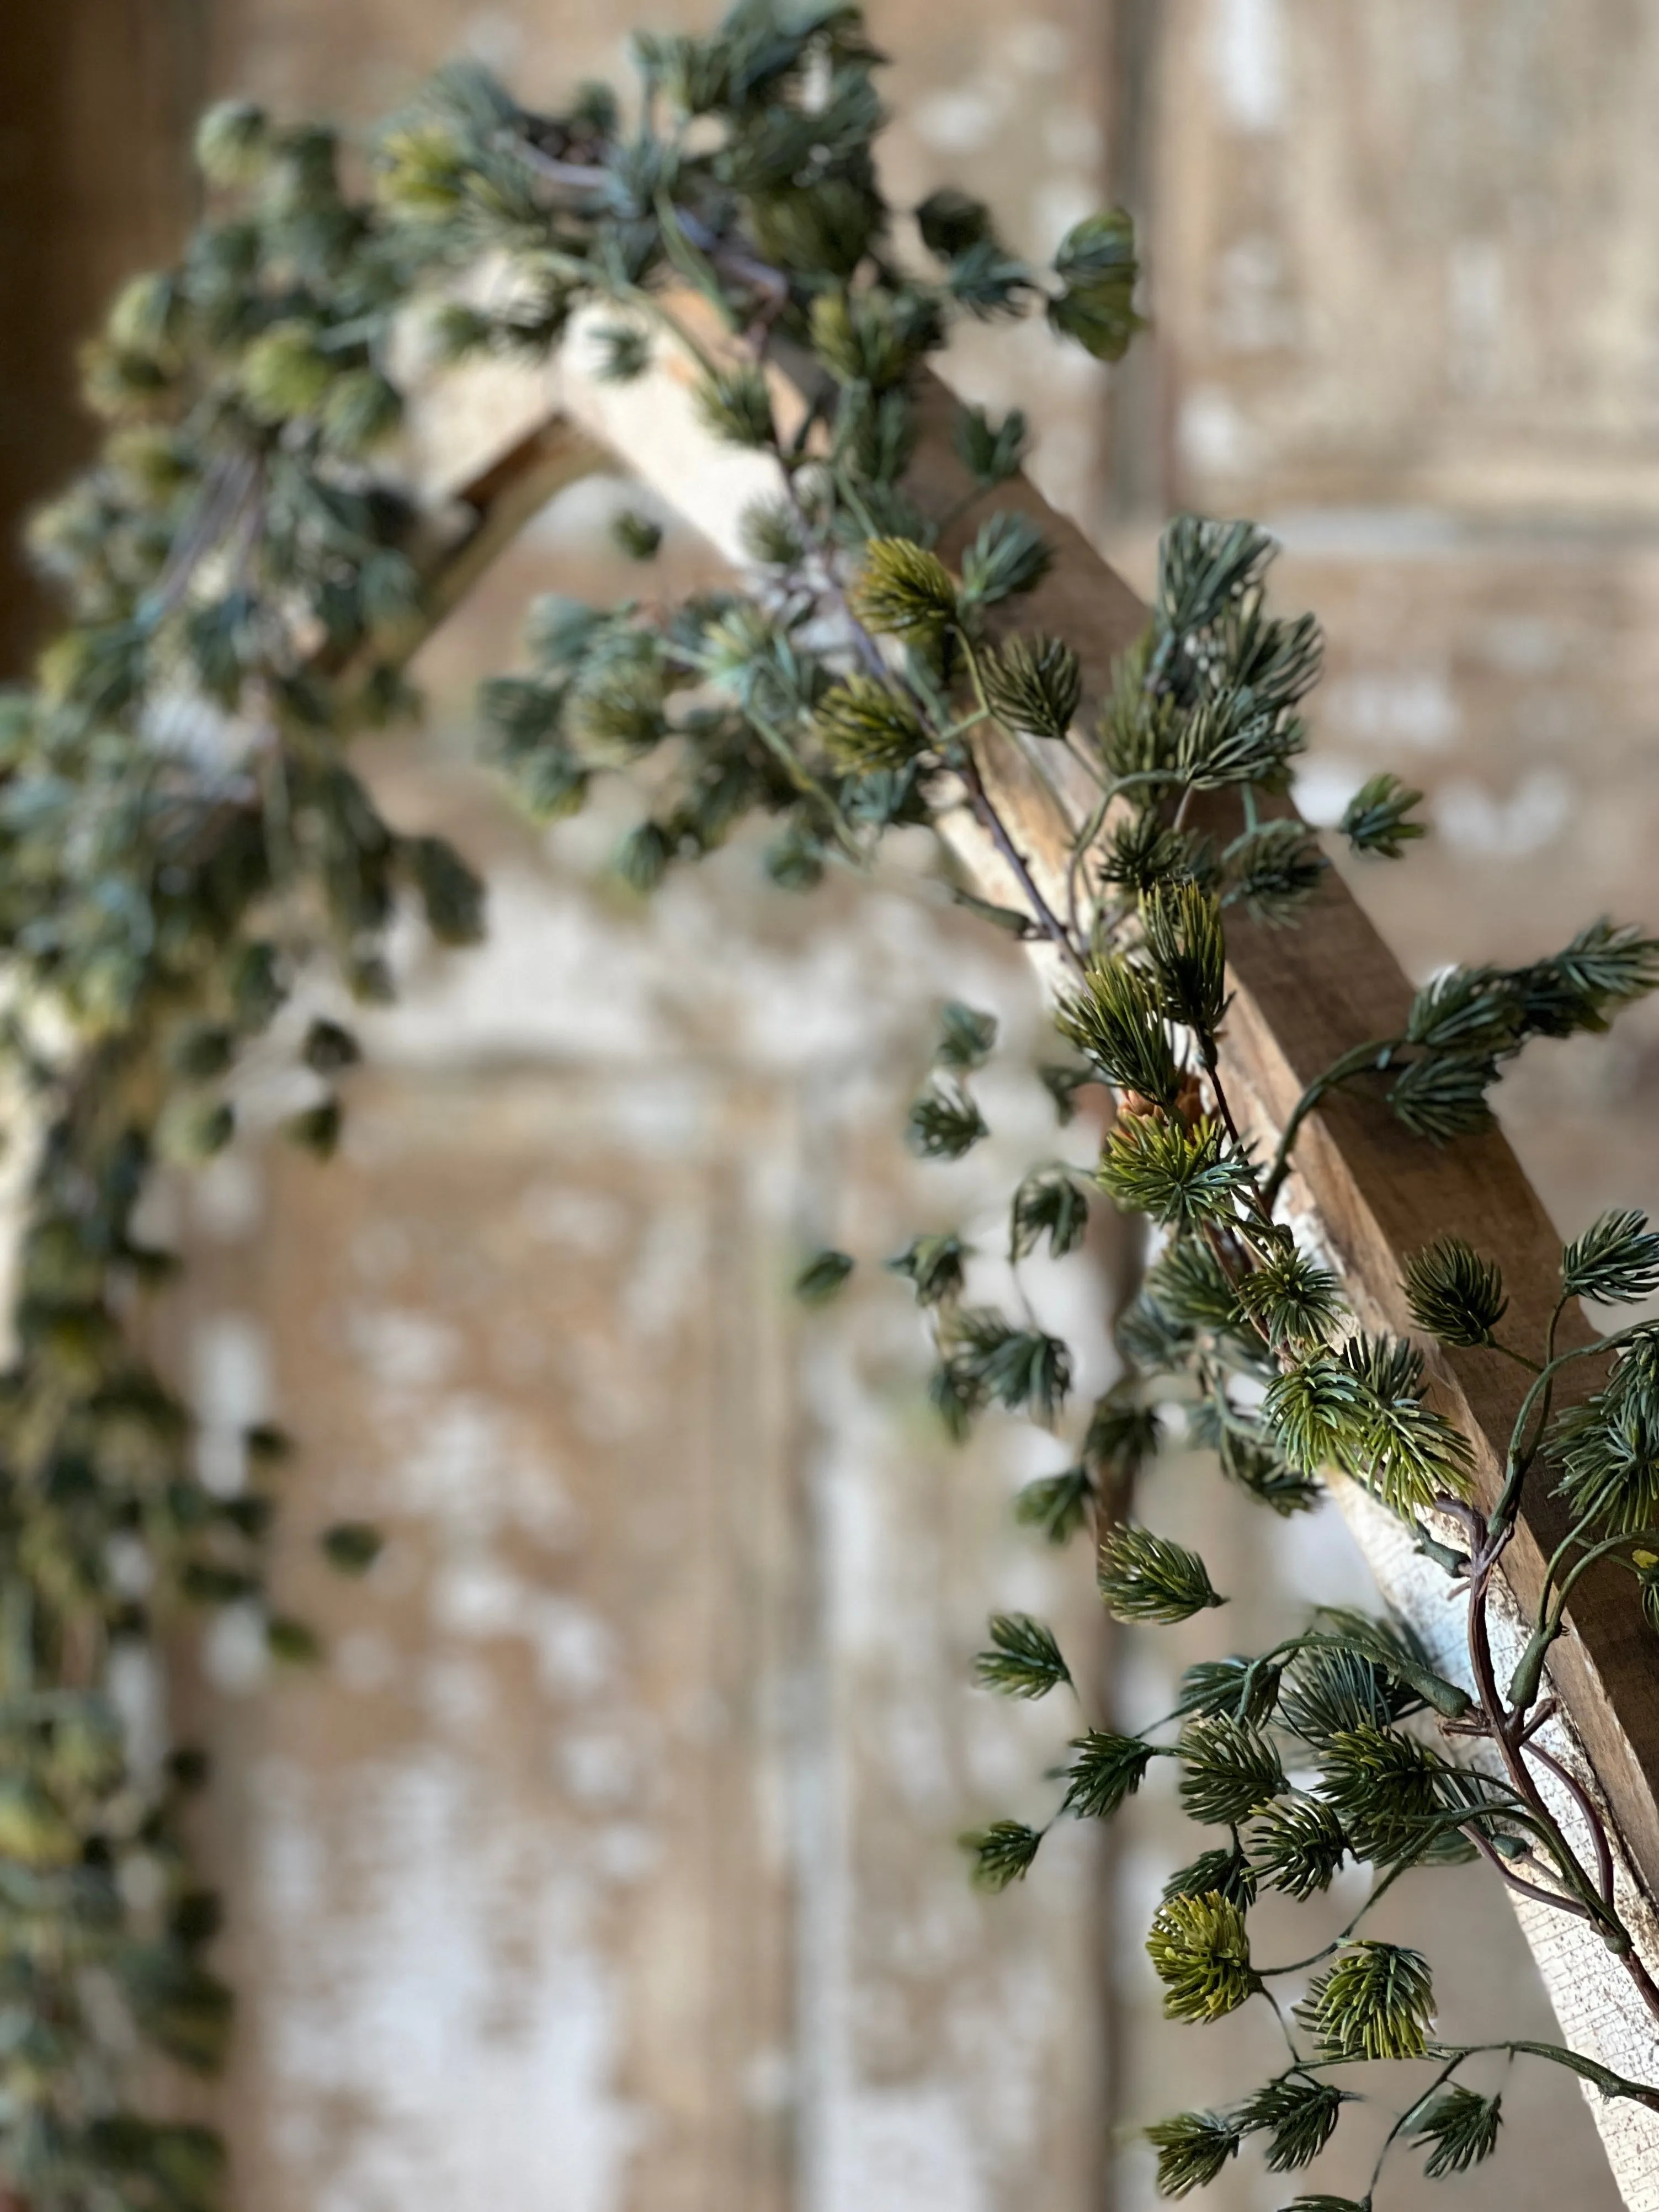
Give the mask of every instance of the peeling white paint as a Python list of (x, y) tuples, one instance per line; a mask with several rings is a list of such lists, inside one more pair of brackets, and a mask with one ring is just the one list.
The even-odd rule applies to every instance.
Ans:
[(1211, 0), (1209, 55), (1212, 80), (1223, 112), (1239, 130), (1252, 134), (1269, 133), (1281, 126), (1285, 109), (1282, 22), (1278, 0)]
[(1436, 828), (1449, 845), (1459, 851), (1484, 857), (1516, 859), (1542, 851), (1556, 842), (1571, 817), (1575, 802), (1574, 786), (1560, 769), (1540, 767), (1522, 777), (1507, 797), (1498, 796), (1471, 779), (1459, 779), (1444, 786), (1434, 797), (1433, 811)]

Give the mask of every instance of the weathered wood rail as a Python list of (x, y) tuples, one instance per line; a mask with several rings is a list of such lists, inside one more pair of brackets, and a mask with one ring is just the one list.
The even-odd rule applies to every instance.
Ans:
[[(748, 501), (776, 487), (768, 459), (717, 444), (701, 424), (691, 399), (696, 362), (664, 341), (647, 377), (608, 386), (587, 373), (580, 330), (568, 344), (556, 383), (490, 372), (467, 396), (437, 401), (422, 432), (422, 476), (462, 505), (464, 535), (440, 573), (470, 578), (559, 484), (592, 467), (621, 466), (641, 479), (740, 567), (739, 520)], [(1311, 1115), (1299, 1141), (1291, 1198), (1313, 1221), (1364, 1323), (1403, 1333), (1411, 1328), (1400, 1280), (1409, 1256), (1449, 1231), (1466, 1236), (1504, 1269), (1517, 1340), (1540, 1340), (1554, 1300), (1560, 1240), (1508, 1143), (1498, 1131), (1439, 1149), (1407, 1134), (1376, 1097), (1339, 1092)], [(1303, 928), (1282, 933), (1230, 919), (1232, 999), (1223, 1069), (1257, 1132), (1272, 1137), (1311, 1079), (1359, 1040), (1399, 1032), (1413, 988), (1351, 891), (1333, 870)], [(1562, 1711), (1543, 1738), (1604, 1805), (1620, 1849), (1620, 1899), (1651, 1967), (1659, 1972), (1659, 1673), (1632, 1580), (1609, 1567), (1580, 1583), (1550, 1669)], [(1142, 628), (1144, 606), (1077, 529), (1022, 477), (995, 495), (1037, 521), (1058, 555), (1051, 574), (1020, 607), (1020, 624), (1063, 635), (1083, 656), (1085, 709), (1106, 690), (1113, 658)], [(1516, 1907), (1569, 2041), (1609, 2066), (1650, 2081), (1659, 2070), (1653, 2027), (1621, 1972), (1584, 1925), (1519, 1899)], [(1447, 1670), (1468, 1680), (1461, 1607), (1449, 1601), (1446, 1578), (1358, 1491), (1340, 1500), (1388, 1596), (1425, 1636)], [(1435, 1352), (1430, 1362), (1440, 1406), (1474, 1440), (1480, 1501), (1493, 1502), (1525, 1379), (1510, 1363), (1474, 1352)], [(1012, 753), (992, 748), (983, 763), (987, 783), (1039, 883), (1057, 883), (1072, 827)], [(1522, 1639), (1519, 1613), (1534, 1610), (1565, 1516), (1543, 1482), (1534, 1481), (1505, 1563), (1510, 1621), (1494, 1624), (1500, 1670)], [(1659, 2120), (1650, 2112), (1591, 2098), (1617, 2179), (1633, 2212), (1659, 2212)], [(908, 483), (925, 514), (949, 515), (972, 486), (951, 446), (952, 396), (936, 379), (924, 391), (924, 429)], [(775, 411), (787, 436), (806, 410), (806, 369), (772, 368)], [(1001, 859), (969, 827), (962, 842), (989, 896), (1006, 901), (1012, 887)], [(711, 351), (732, 344), (695, 300), (676, 307)], [(1591, 1325), (1576, 1306), (1561, 1324), (1562, 1346), (1593, 1340)], [(944, 532), (947, 559), (977, 524), (977, 515)], [(1565, 1794), (1550, 1793), (1570, 1834), (1577, 1817)]]

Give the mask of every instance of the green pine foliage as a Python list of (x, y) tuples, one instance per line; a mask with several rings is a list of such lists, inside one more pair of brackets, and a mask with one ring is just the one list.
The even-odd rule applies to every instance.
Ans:
[(1196, 2022), (1218, 2020), (1246, 2003), (1259, 1984), (1252, 1967), (1244, 1910), (1233, 1899), (1214, 1892), (1198, 1896), (1177, 1895), (1163, 1901), (1154, 1916), (1146, 1947), (1155, 1972), (1164, 1990), (1164, 2011), (1170, 2019)]
[[(1098, 1536), (1100, 1593), (1133, 1625), (1195, 1620), (1222, 1603), (1199, 1553), (1138, 1524), (1173, 1405), (1227, 1479), (1278, 1513), (1313, 1510), (1327, 1475), (1362, 1483), (1479, 1610), (1528, 1486), (1553, 1486), (1565, 1522), (1527, 1653), (1504, 1695), (1446, 1680), (1409, 1636), (1352, 1613), (1322, 1609), (1266, 1653), (1202, 1658), (1183, 1677), (1177, 1711), (1136, 1734), (1084, 1723), (1051, 1774), (1057, 1817), (1113, 1818), (1160, 1757), (1176, 1760), (1184, 1808), (1212, 1832), (1168, 1881), (1147, 1949), (1172, 2018), (1218, 2019), (1269, 1987), (1248, 1925), (1263, 1890), (1297, 1900), (1328, 1888), (1347, 1857), (1391, 1878), (1479, 1848), (1594, 1923), (1638, 1978), (1631, 1938), (1575, 1841), (1518, 1785), (1466, 1769), (1440, 1721), (1478, 1730), (1525, 1760), (1546, 1664), (1580, 1576), (1633, 1577), (1659, 1623), (1659, 1326), (1634, 1321), (1597, 1348), (1514, 1343), (1498, 1271), (1449, 1224), (1407, 1271), (1401, 1310), (1424, 1337), (1534, 1369), (1504, 1485), (1477, 1504), (1472, 1451), (1436, 1397), (1420, 1346), (1358, 1329), (1326, 1254), (1289, 1231), (1280, 1202), (1307, 1115), (1340, 1087), (1413, 1137), (1453, 1145), (1485, 1127), (1503, 1071), (1531, 1038), (1599, 1031), (1659, 981), (1659, 939), (1605, 920), (1514, 969), (1455, 968), (1417, 993), (1396, 1035), (1359, 1037), (1309, 1086), (1262, 1158), (1240, 1139), (1222, 1054), (1230, 929), (1293, 927), (1317, 914), (1328, 853), (1289, 804), (1322, 643), (1316, 623), (1272, 611), (1272, 540), (1252, 523), (1178, 515), (1166, 529), (1145, 635), (1121, 656), (1103, 697), (1085, 696), (1083, 638), (1022, 618), (1054, 556), (1022, 505), (998, 503), (1032, 439), (1025, 419), (961, 407), (953, 425), (971, 514), (948, 561), (941, 516), (923, 511), (919, 372), (964, 319), (1043, 323), (1054, 340), (1115, 362), (1131, 343), (1139, 263), (1129, 218), (1115, 210), (1079, 222), (1045, 268), (1010, 251), (988, 209), (947, 189), (911, 210), (886, 204), (878, 181), (879, 63), (856, 7), (744, 0), (707, 33), (635, 43), (637, 82), (546, 112), (470, 64), (444, 71), (376, 140), (362, 174), (329, 131), (238, 103), (213, 109), (198, 137), (204, 210), (173, 269), (134, 279), (82, 362), (88, 404), (108, 426), (95, 465), (35, 520), (31, 540), (66, 623), (31, 686), (0, 698), (0, 941), (17, 987), (0, 1037), (43, 1135), (27, 1194), (15, 1315), (16, 1352), (0, 1396), (0, 2173), (39, 2212), (88, 2203), (203, 2212), (218, 2198), (222, 2157), (209, 2132), (130, 2110), (158, 2059), (219, 2063), (233, 2015), (205, 1954), (217, 1929), (187, 1849), (202, 1760), (139, 1770), (109, 1694), (109, 1662), (175, 1607), (238, 1605), (261, 1619), (271, 1656), (294, 1665), (324, 1656), (267, 1588), (275, 1470), (288, 1445), (271, 1428), (247, 1432), (248, 1485), (225, 1498), (196, 1465), (191, 1409), (146, 1362), (137, 1310), (177, 1270), (137, 1210), (155, 1164), (201, 1164), (234, 1141), (245, 1055), (286, 1056), (313, 1087), (287, 1133), (324, 1158), (360, 1055), (350, 1026), (284, 1021), (291, 994), (382, 1001), (401, 913), (439, 945), (476, 944), (489, 923), (466, 857), (434, 830), (394, 828), (350, 762), (358, 733), (408, 714), (411, 659), (455, 574), (411, 502), (396, 452), (401, 332), (422, 331), (439, 366), (488, 356), (535, 364), (581, 309), (600, 374), (618, 383), (689, 350), (713, 438), (746, 449), (774, 487), (744, 517), (754, 584), (611, 609), (549, 598), (531, 610), (523, 665), (485, 685), (478, 744), (538, 823), (573, 815), (607, 779), (641, 787), (615, 866), (642, 896), (755, 823), (775, 884), (808, 890), (833, 868), (861, 874), (888, 833), (966, 810), (1005, 853), (1020, 856), (995, 793), (1000, 748), (1097, 795), (1051, 898), (1029, 871), (993, 902), (949, 880), (950, 896), (991, 928), (1047, 947), (1066, 979), (1054, 1012), (1071, 1051), (1041, 1068), (1068, 1156), (1030, 1167), (1008, 1206), (1009, 1253), (1079, 1265), (1091, 1206), (1115, 1206), (1150, 1224), (1151, 1265), (1115, 1331), (1121, 1372), (1073, 1414), (1071, 1345), (1022, 1301), (1016, 1313), (966, 1301), (971, 1247), (933, 1229), (884, 1263), (908, 1285), (938, 1354), (931, 1395), (952, 1434), (993, 1409), (1024, 1414), (1060, 1442), (1060, 1470), (1024, 1485), (1018, 1518), (1054, 1542)], [(1187, 2112), (1156, 2126), (1161, 2187), (1172, 2197), (1260, 2150), (1274, 2173), (1314, 2160), (1345, 2101), (1326, 2069), (1360, 2058), (1410, 2060), (1431, 2049), (1432, 1988), (1412, 1948), (1356, 1935), (1328, 1946), (1291, 2034), (1294, 2064), (1231, 2113)], [(997, 1042), (995, 1022), (963, 1001), (945, 1009), (908, 1137), (922, 1158), (949, 1162), (990, 1133), (968, 1083)], [(1562, 1254), (1561, 1298), (1638, 1305), (1659, 1290), (1659, 1233), (1615, 1209)], [(1499, 2107), (1454, 2080), (1462, 2046), (1432, 2046), (1444, 2073), (1390, 2137), (1454, 2174), (1492, 2152)], [(1078, 1687), (1048, 1629), (999, 1614), (976, 1666), (987, 1686), (1017, 1698)], [(1372, 778), (1340, 826), (1355, 853), (1396, 860), (1425, 832), (1405, 784)], [(1000, 1890), (1032, 1869), (1045, 1829), (995, 1820), (965, 1840), (975, 1880)], [(318, 1540), (347, 1574), (368, 1572), (379, 1532), (350, 1521)], [(775, 402), (796, 363), (811, 363), (817, 395), (804, 434)], [(810, 1304), (848, 1281), (855, 1255), (814, 1255), (795, 1287)], [(140, 1606), (106, 1570), (116, 1541), (142, 1549), (151, 1595)], [(676, 300), (687, 286), (724, 318), (733, 343), (688, 331)], [(1550, 2045), (1528, 2046), (1613, 2094), (1646, 2091)], [(631, 510), (617, 542), (641, 562), (660, 528)], [(157, 743), (169, 715), (213, 734), (202, 744)], [(1579, 1391), (1556, 1389), (1567, 1362), (1595, 1361)]]
[(975, 1677), (983, 1686), (1007, 1696), (1026, 1699), (1041, 1698), (1058, 1686), (1071, 1686), (1072, 1678), (1051, 1629), (1024, 1614), (994, 1615), (988, 1623), (992, 1648), (979, 1654), (975, 1662)]

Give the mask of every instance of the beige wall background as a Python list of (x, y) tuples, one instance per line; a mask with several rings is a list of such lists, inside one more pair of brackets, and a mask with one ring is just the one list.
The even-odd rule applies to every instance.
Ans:
[[(1009, 1897), (973, 1897), (951, 1842), (973, 1820), (1037, 1810), (1070, 1719), (994, 1704), (966, 1686), (985, 1612), (1017, 1605), (1063, 1622), (1094, 1717), (1145, 1721), (1187, 1657), (1267, 1632), (1286, 1605), (1364, 1591), (1335, 1516), (1270, 1524), (1178, 1460), (1159, 1478), (1158, 1525), (1196, 1536), (1240, 1602), (1201, 1645), (1159, 1635), (1105, 1651), (1082, 1555), (1056, 1559), (1010, 1525), (1012, 1490), (1062, 1457), (1011, 1425), (953, 1452), (930, 1425), (915, 1317), (873, 1262), (918, 1228), (964, 1223), (994, 1252), (1006, 1175), (1058, 1146), (1025, 1064), (1041, 1034), (1030, 979), (958, 917), (896, 890), (789, 900), (738, 848), (642, 906), (606, 875), (620, 805), (542, 839), (510, 820), (469, 759), (476, 679), (507, 664), (532, 592), (628, 589), (604, 529), (628, 489), (601, 479), (564, 494), (428, 655), (428, 724), (379, 743), (373, 772), (402, 826), (442, 826), (489, 865), (496, 935), (477, 955), (404, 948), (403, 1005), (374, 1023), (342, 1157), (325, 1170), (252, 1143), (171, 1205), (196, 1261), (179, 1328), (220, 1480), (236, 1482), (239, 1425), (278, 1408), (303, 1441), (286, 1520), (288, 1590), (331, 1638), (325, 1675), (273, 1690), (233, 1617), (171, 1694), (222, 1760), (210, 1847), (232, 1895), (228, 1965), (246, 1995), (235, 2070), (221, 2100), (250, 2211), (988, 2212), (1150, 2205), (1150, 2162), (1128, 2124), (1248, 2088), (1274, 2063), (1253, 2023), (1200, 2035), (1161, 2022), (1139, 1934), (1189, 1835), (1153, 1791), (1111, 1844), (1073, 1831)], [(951, 366), (965, 392), (1024, 404), (1040, 428), (1036, 472), (1144, 587), (1161, 515), (1176, 505), (1261, 515), (1284, 539), (1278, 592), (1325, 620), (1330, 655), (1301, 798), (1322, 819), (1383, 764), (1425, 787), (1436, 836), (1407, 866), (1355, 881), (1413, 973), (1454, 957), (1522, 959), (1603, 909), (1659, 921), (1654, 615), (1659, 597), (1659, 234), (1651, 172), (1659, 9), (1615, 0), (1049, 0), (1022, 10), (874, 0), (872, 24), (892, 60), (891, 191), (967, 184), (1034, 252), (1103, 198), (1127, 199), (1144, 228), (1153, 333), (1111, 379), (1030, 331), (974, 333)], [(453, 52), (482, 56), (530, 98), (621, 69), (628, 27), (706, 22), (690, 3), (473, 7), (424, 0), (218, 0), (203, 12), (78, 0), (26, 34), (40, 95), (0, 130), (12, 175), (97, 243), (40, 293), (15, 218), (5, 281), (38, 338), (0, 360), (15, 422), (52, 422), (52, 467), (74, 435), (55, 400), (66, 336), (118, 267), (179, 222), (178, 112), (122, 88), (204, 82), (356, 125), (386, 110)], [(1607, 1046), (1541, 1046), (1504, 1091), (1504, 1118), (1564, 1229), (1610, 1201), (1659, 1202), (1659, 1025), (1638, 1018)], [(1465, 2024), (1547, 2034), (1547, 2011), (1504, 1904), (1477, 1870), (1423, 1875), (1405, 1905)], [(1528, 2075), (1510, 2086), (1504, 2156), (1463, 2184), (1425, 2185), (1402, 2160), (1385, 2203), (1613, 2205), (1577, 2090)], [(995, 1006), (1007, 1047), (986, 1088), (996, 1140), (954, 1170), (916, 1167), (896, 1141), (940, 997)], [(393, 1539), (366, 1585), (341, 1589), (310, 1564), (316, 1528), (362, 1513)], [(1035, 1280), (1104, 1377), (1101, 1252)], [(784, 1293), (799, 1253), (830, 1237), (866, 1260), (844, 1304), (804, 1318)], [(1243, 2160), (1205, 2201), (1267, 2212), (1296, 2192)], [(1380, 2117), (1362, 2111), (1322, 2187), (1360, 2189)], [(668, 518), (667, 580), (705, 574), (708, 556)], [(0, 458), (15, 507), (43, 449), (21, 434)]]

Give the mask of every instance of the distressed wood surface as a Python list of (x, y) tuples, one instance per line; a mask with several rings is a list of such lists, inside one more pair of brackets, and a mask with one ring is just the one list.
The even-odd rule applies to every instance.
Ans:
[[(1437, 1236), (1463, 1234), (1504, 1268), (1516, 1341), (1540, 1339), (1554, 1298), (1560, 1239), (1500, 1132), (1437, 1148), (1407, 1135), (1374, 1093), (1339, 1093), (1308, 1120), (1288, 1191), (1292, 1208), (1312, 1218), (1364, 1323), (1405, 1333), (1411, 1324), (1399, 1283), (1406, 1260)], [(491, 404), (467, 422), (465, 400), (428, 451), (471, 441), (483, 464), (457, 495), (473, 511), (475, 543), (497, 543), (496, 502), (522, 515), (521, 468), (580, 473), (579, 451), (552, 426), (558, 417), (653, 489), (739, 567), (743, 509), (777, 487), (768, 457), (719, 445), (701, 423), (691, 395), (699, 372), (690, 356), (661, 343), (649, 375), (620, 386), (593, 377), (580, 328), (567, 348), (551, 395), (538, 379), (493, 383)], [(1231, 1002), (1222, 1071), (1254, 1128), (1270, 1138), (1307, 1084), (1346, 1048), (1400, 1030), (1413, 986), (1345, 883), (1332, 871), (1303, 927), (1279, 933), (1230, 917)], [(1550, 1741), (1595, 1790), (1618, 1834), (1621, 1899), (1650, 1964), (1659, 1965), (1651, 1900), (1659, 1889), (1659, 1691), (1632, 1581), (1608, 1569), (1582, 1582), (1551, 1669), (1564, 1713)], [(1062, 634), (1083, 658), (1085, 714), (1108, 687), (1112, 660), (1143, 626), (1145, 606), (1072, 523), (1023, 477), (998, 489), (995, 503), (1030, 514), (1056, 550), (1053, 572), (1019, 606), (1019, 626)], [(1521, 1917), (1568, 2040), (1620, 2070), (1650, 2078), (1656, 2054), (1650, 2021), (1626, 2001), (1626, 1979), (1590, 1938), (1561, 1917), (1531, 1910)], [(1480, 1499), (1493, 1500), (1525, 1381), (1506, 1361), (1439, 1351), (1430, 1357), (1438, 1403), (1475, 1442)], [(1358, 1493), (1338, 1498), (1388, 1596), (1426, 1634), (1446, 1668), (1466, 1678), (1443, 1578)], [(1036, 878), (1048, 890), (1060, 884), (1072, 825), (1009, 747), (991, 745), (984, 763), (987, 783)], [(908, 483), (924, 514), (950, 515), (972, 486), (951, 444), (956, 401), (942, 381), (922, 383), (922, 432)], [(1539, 1598), (1545, 1561), (1565, 1528), (1559, 1507), (1534, 1477), (1506, 1564), (1510, 1625), (1498, 1624), (1499, 1656)], [(1591, 2099), (1617, 2179), (1634, 2212), (1659, 2212), (1659, 2130), (1651, 2115)], [(807, 365), (787, 363), (772, 370), (775, 410), (787, 437), (806, 407)], [(1000, 859), (970, 830), (956, 841), (991, 896), (1006, 901), (1014, 888)], [(706, 349), (729, 343), (696, 302), (676, 302)], [(978, 523), (975, 514), (945, 526), (940, 550), (952, 559)], [(1561, 1345), (1589, 1342), (1594, 1331), (1576, 1307), (1560, 1329)]]

